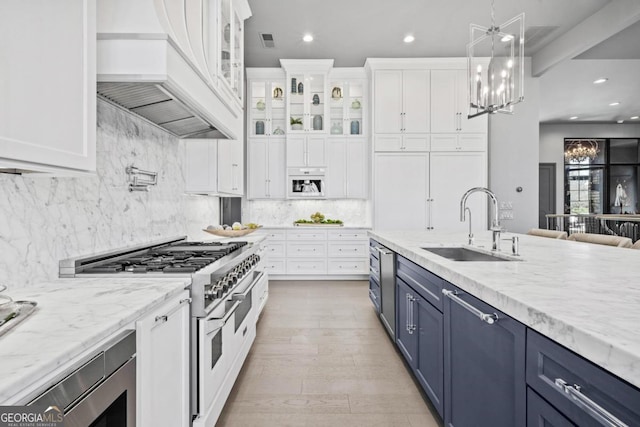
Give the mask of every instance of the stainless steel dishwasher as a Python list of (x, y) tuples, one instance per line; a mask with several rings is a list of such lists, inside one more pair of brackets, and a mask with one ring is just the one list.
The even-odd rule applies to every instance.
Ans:
[(395, 278), (396, 268), (395, 270), (396, 257), (395, 253), (377, 242), (372, 246), (378, 253), (378, 264), (376, 269), (378, 273), (380, 286), (381, 290), (380, 294), (380, 317), (383, 324), (394, 342), (395, 338), (396, 313), (395, 306), (395, 291), (396, 287)]

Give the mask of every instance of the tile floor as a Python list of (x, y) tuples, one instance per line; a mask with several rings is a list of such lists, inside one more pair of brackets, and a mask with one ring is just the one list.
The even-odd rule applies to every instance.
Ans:
[(436, 427), (440, 425), (436, 420), (375, 314), (368, 296), (368, 281), (271, 281), (269, 299), (258, 324), (257, 337), (223, 411), (217, 426), (268, 427), (302, 426), (327, 427), (349, 426)]

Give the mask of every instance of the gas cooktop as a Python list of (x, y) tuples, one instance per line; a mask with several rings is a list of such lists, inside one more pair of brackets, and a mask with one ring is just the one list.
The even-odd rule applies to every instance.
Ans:
[(153, 273), (194, 273), (222, 258), (234, 252), (247, 245), (247, 242), (200, 242), (178, 241), (169, 244), (151, 247), (144, 250), (135, 251), (131, 253), (116, 253), (111, 256), (96, 260), (81, 270), (82, 274)]

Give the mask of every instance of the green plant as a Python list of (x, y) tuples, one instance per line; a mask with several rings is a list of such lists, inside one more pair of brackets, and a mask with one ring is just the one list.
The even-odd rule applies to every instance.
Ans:
[(297, 118), (291, 117), (290, 120), (290, 124), (293, 125), (298, 124), (303, 125), (302, 118)]

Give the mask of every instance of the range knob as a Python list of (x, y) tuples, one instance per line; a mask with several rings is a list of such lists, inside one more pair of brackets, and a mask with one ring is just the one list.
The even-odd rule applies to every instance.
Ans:
[(216, 288), (213, 286), (209, 289), (205, 290), (205, 295), (204, 295), (206, 300), (212, 300), (217, 298), (220, 296), (218, 296)]
[(245, 260), (242, 265), (243, 266), (243, 270), (244, 274), (248, 273), (252, 267), (253, 264), (248, 260)]

